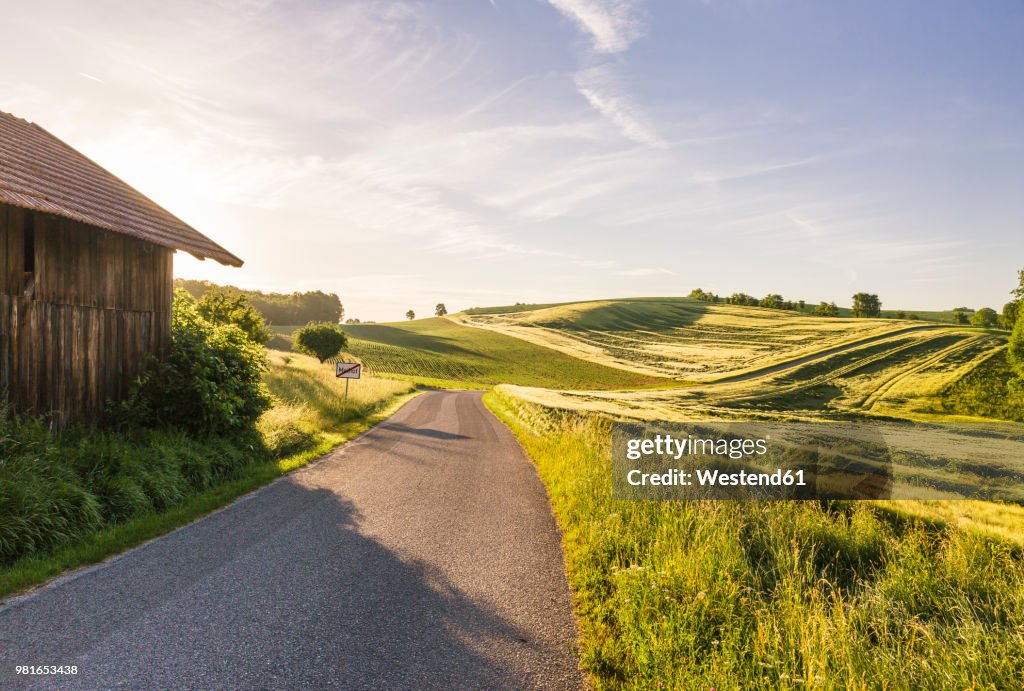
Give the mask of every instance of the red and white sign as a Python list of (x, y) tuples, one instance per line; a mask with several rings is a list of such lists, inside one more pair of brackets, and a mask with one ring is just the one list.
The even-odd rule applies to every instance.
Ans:
[(336, 378), (357, 379), (361, 378), (361, 363), (343, 362), (336, 362)]

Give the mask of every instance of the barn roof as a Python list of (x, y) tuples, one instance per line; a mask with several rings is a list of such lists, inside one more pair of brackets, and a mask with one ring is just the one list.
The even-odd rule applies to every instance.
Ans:
[(242, 266), (242, 260), (191, 227), (121, 180), (37, 125), (0, 111), (0, 201), (36, 211), (54, 214), (167, 247), (185, 251), (199, 258), (212, 258), (225, 265)]

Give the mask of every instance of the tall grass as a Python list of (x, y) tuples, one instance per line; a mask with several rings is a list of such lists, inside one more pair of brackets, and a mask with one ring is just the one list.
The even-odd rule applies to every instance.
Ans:
[(1024, 556), (1019, 546), (969, 531), (911, 520), (871, 502), (637, 502), (612, 500), (609, 421), (600, 417), (558, 412), (519, 400), (500, 390), (487, 395), (486, 402), (512, 428), (536, 464), (564, 533), (568, 573), (580, 622), (582, 662), (597, 688), (865, 688), (1024, 688)]
[[(305, 356), (272, 353), (270, 371), (265, 378), (276, 405), (259, 419), (256, 429), (234, 438), (194, 438), (175, 430), (115, 430), (76, 428), (53, 434), (41, 420), (17, 419), (0, 409), (0, 593), (23, 586), (55, 573), (46, 557), (73, 548), (119, 526), (143, 520), (136, 529), (102, 541), (110, 552), (130, 545), (135, 538), (153, 536), (147, 526), (165, 530), (211, 509), (307, 461), (366, 427), (372, 417), (415, 387), (407, 382), (365, 379), (351, 385), (348, 408), (344, 407), (340, 386), (330, 369)], [(8, 577), (19, 568), (19, 560), (35, 560), (27, 576)], [(82, 559), (93, 560), (106, 556), (100, 549), (81, 550)], [(80, 560), (73, 554), (59, 562), (66, 567)], [(177, 519), (169, 522), (159, 517), (175, 514)], [(227, 486), (238, 490), (221, 492)]]
[(1006, 351), (1004, 350), (993, 355), (948, 387), (942, 393), (942, 406), (945, 411), (956, 414), (988, 417), (1006, 420), (1024, 422), (1024, 382), (1018, 379), (1009, 364)]
[(362, 379), (349, 381), (347, 403), (344, 397), (345, 381), (335, 378), (333, 365), (322, 365), (312, 358), (294, 353), (269, 351), (271, 369), (265, 380), (278, 405), (300, 406), (307, 421), (320, 429), (331, 429), (348, 421), (364, 417), (393, 396), (411, 391), (415, 387), (408, 382), (363, 375)]

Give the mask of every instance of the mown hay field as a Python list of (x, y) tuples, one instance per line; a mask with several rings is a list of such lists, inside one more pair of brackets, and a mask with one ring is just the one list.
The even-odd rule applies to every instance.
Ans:
[(453, 316), (459, 323), (512, 336), (583, 359), (647, 374), (690, 381), (711, 381), (752, 372), (843, 345), (898, 332), (936, 328), (919, 322), (887, 319), (824, 318), (788, 311), (706, 303), (688, 298), (646, 298), (575, 303), (508, 313), (462, 314)]

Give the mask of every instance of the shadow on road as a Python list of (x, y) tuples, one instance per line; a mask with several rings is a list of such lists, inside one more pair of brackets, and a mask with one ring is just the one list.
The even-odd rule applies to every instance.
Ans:
[(0, 688), (19, 688), (29, 679), (14, 676), (14, 664), (77, 664), (80, 674), (60, 681), (69, 687), (230, 688), (325, 688), (511, 688), (530, 683), (512, 670), (517, 647), (527, 652), (531, 645), (517, 628), (450, 585), (442, 571), (405, 558), (359, 531), (359, 517), (351, 502), (322, 486), (331, 480), (328, 473), (297, 474), (184, 530), (169, 535), (75, 579), (65, 581), (0, 609)]
[(390, 431), (442, 440), (462, 440), (472, 438), (465, 435), (440, 430), (431, 428), (417, 427), (413, 427), (399, 423), (386, 423), (381, 426), (382, 431)]

